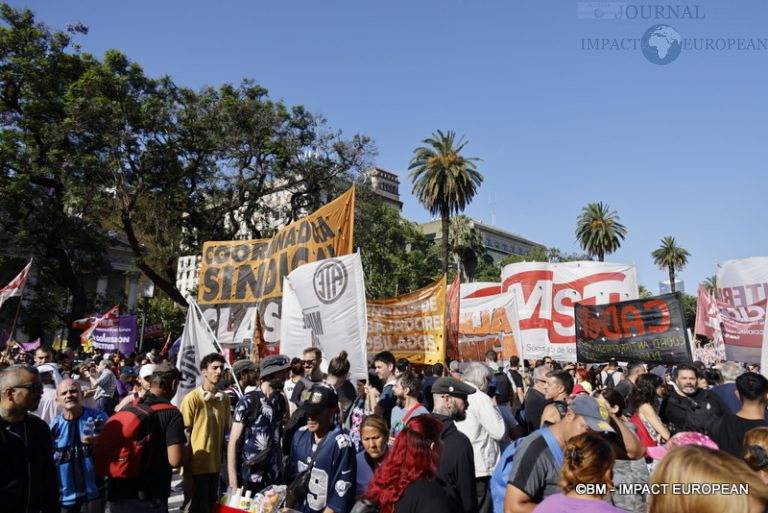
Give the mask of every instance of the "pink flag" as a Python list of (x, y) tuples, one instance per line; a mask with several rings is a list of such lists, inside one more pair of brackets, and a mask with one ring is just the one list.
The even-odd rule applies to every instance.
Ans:
[(34, 350), (40, 347), (41, 341), (40, 337), (38, 339), (26, 343), (22, 342), (18, 342), (25, 351), (29, 351)]
[(32, 261), (32, 259), (14, 279), (7, 285), (0, 290), (0, 308), (9, 297), (21, 297), (23, 290)]
[(105, 313), (102, 317), (95, 317), (93, 323), (81, 334), (80, 339), (82, 344), (86, 344), (87, 340), (91, 335), (94, 330), (104, 321), (117, 318), (119, 315), (119, 303)]
[(702, 335), (712, 340), (715, 339), (715, 332), (720, 330), (721, 319), (720, 314), (716, 300), (712, 296), (704, 287), (700, 285), (698, 291), (697, 307), (694, 333), (698, 335)]

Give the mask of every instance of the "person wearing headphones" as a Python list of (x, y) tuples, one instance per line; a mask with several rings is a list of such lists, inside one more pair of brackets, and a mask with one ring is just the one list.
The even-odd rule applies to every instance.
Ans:
[(200, 368), (203, 379), (202, 385), (184, 396), (180, 408), (184, 421), (185, 431), (188, 437), (188, 448), (191, 452), (184, 468), (184, 511), (188, 513), (210, 513), (218, 497), (219, 477), (225, 446), (225, 435), (229, 433), (231, 421), (229, 396), (218, 390), (217, 386), (222, 376), (225, 365), (225, 358), (217, 353), (211, 353), (201, 359)]

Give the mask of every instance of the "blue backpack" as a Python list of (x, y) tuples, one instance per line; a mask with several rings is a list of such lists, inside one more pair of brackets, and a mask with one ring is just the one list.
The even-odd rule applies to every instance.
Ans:
[[(516, 451), (533, 433), (530, 435), (517, 439), (505, 449), (501, 455), (492, 475), (490, 481), (490, 490), (493, 507), (493, 513), (504, 513), (504, 504), (508, 481), (509, 476)], [(562, 450), (554, 437), (548, 429), (542, 428), (540, 431), (548, 446), (552, 452), (557, 463), (562, 466)]]

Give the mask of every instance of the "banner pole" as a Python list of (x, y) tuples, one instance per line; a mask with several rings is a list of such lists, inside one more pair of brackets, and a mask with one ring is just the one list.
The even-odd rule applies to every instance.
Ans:
[[(219, 354), (223, 355), (223, 350), (220, 344), (205, 318), (202, 311), (196, 301), (190, 298), (189, 301), (191, 305), (194, 305), (196, 312), (200, 315), (200, 319), (207, 329), (212, 338), (214, 347)], [(242, 390), (231, 366), (225, 357), (225, 367), (233, 371), (233, 378), (234, 386), (238, 391), (243, 396), (243, 390)]]
[(21, 295), (19, 296), (19, 300), (17, 306), (16, 312), (13, 321), (11, 329), (9, 335), (7, 343), (10, 343), (11, 340), (14, 340), (14, 335), (18, 317), (20, 312), (20, 309), (23, 297), (23, 290)]

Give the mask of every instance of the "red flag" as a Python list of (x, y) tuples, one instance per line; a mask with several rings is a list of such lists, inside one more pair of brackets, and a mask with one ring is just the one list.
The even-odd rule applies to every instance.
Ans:
[(7, 285), (0, 290), (0, 308), (9, 297), (18, 297), (22, 296), (24, 285), (25, 285), (28, 273), (32, 264), (32, 259), (29, 262), (15, 278)]
[(460, 276), (458, 272), (456, 277), (452, 283), (447, 289), (446, 294), (446, 305), (447, 309), (446, 316), (447, 335), (446, 353), (446, 357), (452, 360), (458, 359), (459, 355), (458, 347), (460, 303)]
[(110, 319), (116, 319), (119, 315), (119, 303), (105, 313), (102, 317), (96, 317), (92, 324), (81, 334), (80, 339), (82, 344), (86, 344), (92, 333), (103, 321)]

